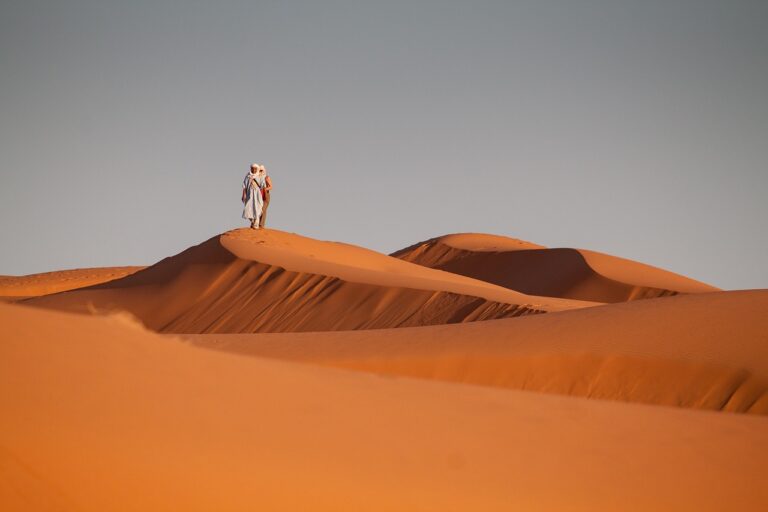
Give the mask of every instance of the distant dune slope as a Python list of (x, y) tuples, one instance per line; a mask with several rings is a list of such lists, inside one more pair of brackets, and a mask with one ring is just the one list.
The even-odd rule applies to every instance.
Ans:
[(633, 261), (592, 251), (564, 248), (550, 249), (527, 242), (493, 235), (473, 234), (455, 234), (432, 239), (395, 252), (392, 256), (411, 262), (497, 284), (526, 294), (610, 303), (687, 293), (698, 293), (718, 291), (715, 287), (660, 269)]
[(708, 512), (730, 510), (762, 512), (768, 499), (768, 422), (765, 418), (606, 402), (403, 378), (399, 379), (203, 350), (146, 331), (123, 317), (88, 317), (13, 305), (0, 306), (0, 510), (155, 511), (423, 511), (685, 511)]
[(510, 317), (546, 311), (588, 306), (593, 303), (529, 296), (481, 281), (416, 265), (350, 245), (319, 241), (273, 230), (259, 232), (243, 229), (218, 236), (123, 279), (95, 286), (28, 300), (26, 304), (78, 312), (121, 309), (129, 311), (154, 330), (173, 333), (240, 332), (286, 332), (364, 329), (428, 325)]
[(19, 276), (0, 276), (0, 297), (4, 297), (9, 299), (45, 295), (93, 285), (121, 278), (145, 268), (140, 266), (127, 266), (125, 267), (107, 267), (66, 270)]
[(282, 335), (207, 335), (186, 337), (196, 344), (226, 351), (310, 362), (358, 370), (517, 389), (652, 404), (759, 414), (768, 414), (768, 290), (757, 290), (688, 295), (617, 304), (527, 317), (459, 325), (376, 331)]

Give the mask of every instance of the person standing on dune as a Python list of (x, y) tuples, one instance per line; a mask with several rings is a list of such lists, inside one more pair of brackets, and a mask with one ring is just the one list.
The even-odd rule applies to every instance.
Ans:
[(244, 204), (244, 208), (242, 217), (250, 221), (250, 227), (253, 229), (258, 229), (263, 205), (262, 191), (265, 187), (265, 177), (259, 173), (261, 166), (258, 164), (252, 164), (250, 170), (246, 175), (243, 181), (242, 195), (241, 199)]
[(267, 212), (270, 201), (270, 192), (272, 188), (272, 182), (270, 177), (266, 170), (265, 166), (261, 164), (259, 172), (264, 179), (265, 186), (262, 190), (262, 194), (263, 204), (260, 218), (259, 223), (259, 228), (264, 228), (266, 220)]

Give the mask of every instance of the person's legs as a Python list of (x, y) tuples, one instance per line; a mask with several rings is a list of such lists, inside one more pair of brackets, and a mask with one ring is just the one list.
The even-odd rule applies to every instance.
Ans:
[(259, 224), (259, 213), (258, 208), (256, 205), (250, 213), (251, 216), (250, 221), (250, 227), (253, 229), (257, 229)]
[(253, 229), (259, 229), (260, 227), (260, 220), (263, 210), (262, 206), (257, 203), (255, 206), (254, 210)]
[(267, 211), (269, 205), (270, 199), (270, 192), (266, 192), (263, 202), (262, 210), (259, 222), (259, 227), (262, 228), (265, 226)]

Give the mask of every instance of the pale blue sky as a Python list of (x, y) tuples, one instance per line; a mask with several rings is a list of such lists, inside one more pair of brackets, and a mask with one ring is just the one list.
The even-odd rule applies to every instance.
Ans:
[(350, 1), (265, 2), (0, 0), (0, 231), (7, 242), (0, 254), (0, 274), (22, 274), (63, 268), (151, 263), (228, 229), (241, 226), (240, 182), (251, 161), (265, 162), (276, 183), (269, 218), (272, 227), (389, 252), (430, 237), (452, 232), (479, 231), (518, 237), (553, 247), (584, 247), (642, 261), (727, 288), (768, 287), (768, 31), (768, 1), (710, 0)]

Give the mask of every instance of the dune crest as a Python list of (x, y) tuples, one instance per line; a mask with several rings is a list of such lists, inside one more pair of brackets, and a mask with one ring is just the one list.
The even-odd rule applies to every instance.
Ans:
[(563, 248), (545, 248), (532, 243), (493, 235), (475, 234), (454, 234), (431, 239), (395, 252), (392, 256), (411, 262), (500, 285), (526, 294), (609, 303), (674, 295), (682, 293), (707, 293), (720, 289), (671, 272), (630, 260), (587, 250)]
[(14, 300), (66, 291), (102, 283), (121, 278), (141, 270), (146, 267), (138, 266), (126, 266), (124, 267), (103, 267), (65, 270), (19, 276), (0, 276), (0, 299)]
[(595, 305), (587, 302), (528, 296), (496, 285), (458, 275), (419, 266), (351, 245), (319, 241), (279, 231), (240, 229), (216, 237), (125, 278), (99, 285), (27, 300), (25, 304), (77, 312), (127, 310), (155, 331), (174, 333), (214, 333), (290, 332), (386, 328), (453, 323), (509, 317)]

